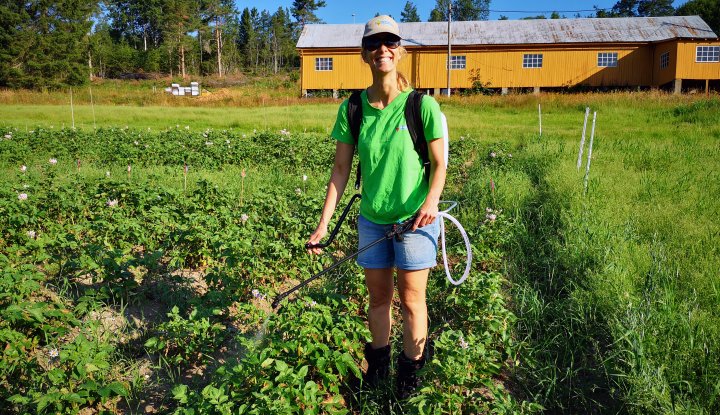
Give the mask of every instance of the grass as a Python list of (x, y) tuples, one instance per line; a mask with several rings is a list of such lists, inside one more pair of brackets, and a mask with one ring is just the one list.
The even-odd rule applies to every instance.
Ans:
[[(517, 318), (511, 334), (523, 345), (518, 364), (509, 369), (513, 393), (543, 405), (549, 413), (711, 414), (720, 412), (720, 279), (720, 227), (717, 218), (720, 213), (720, 146), (720, 99), (650, 93), (633, 93), (454, 98), (439, 99), (451, 125), (451, 179), (447, 194), (458, 200), (465, 221), (482, 222), (486, 206), (501, 208), (509, 224), (506, 233), (474, 242), (479, 251), (485, 244), (499, 244), (508, 282), (505, 294)], [(327, 132), (333, 122), (338, 103), (294, 102), (292, 106), (281, 106), (281, 99), (272, 105), (218, 108), (206, 107), (96, 105), (97, 125), (160, 129), (177, 125), (189, 125), (192, 129), (225, 128)], [(32, 128), (36, 125), (69, 126), (68, 105), (28, 105), (12, 102), (2, 106), (4, 128)], [(598, 113), (588, 193), (583, 193), (583, 172), (575, 167), (585, 106)], [(237, 191), (239, 172), (234, 167), (221, 172), (196, 172)], [(91, 107), (76, 106), (76, 125), (92, 129)], [(156, 174), (180, 187), (181, 171), (170, 173), (158, 166)], [(248, 172), (278, 183), (285, 177), (261, 168)], [(537, 103), (543, 107), (543, 137), (537, 137)], [(501, 163), (487, 156), (498, 149), (513, 155)], [(322, 184), (328, 172), (312, 172), (310, 179)], [(5, 166), (1, 175), (10, 178), (17, 166)], [(497, 187), (494, 194), (488, 190), (491, 178)], [(103, 166), (95, 166), (97, 176), (105, 173)]]
[[(528, 137), (520, 143), (525, 185), (508, 189), (518, 201), (511, 206), (517, 213), (517, 227), (508, 246), (508, 267), (513, 279), (513, 298), (519, 318), (517, 334), (526, 336), (528, 365), (517, 372), (527, 391), (552, 412), (577, 413), (717, 413), (720, 375), (716, 364), (720, 351), (715, 345), (720, 341), (717, 280), (720, 227), (717, 222), (719, 190), (717, 168), (719, 125), (714, 115), (720, 106), (717, 100), (669, 105), (650, 102), (637, 105), (598, 105), (598, 121), (588, 195), (582, 192), (582, 173), (575, 168), (579, 140), (576, 132), (549, 127), (549, 133), (540, 139)], [(505, 187), (502, 174), (496, 180), (499, 189)], [(581, 122), (581, 111), (575, 111), (576, 126)], [(560, 117), (560, 107), (549, 112)]]

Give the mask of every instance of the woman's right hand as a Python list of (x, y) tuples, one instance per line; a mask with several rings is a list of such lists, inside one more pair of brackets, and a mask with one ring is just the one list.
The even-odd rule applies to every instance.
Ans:
[[(310, 237), (307, 243), (314, 245), (319, 244), (321, 241), (328, 233), (327, 226), (320, 224), (313, 233)], [(314, 254), (321, 254), (323, 249), (319, 248), (309, 248), (307, 252)]]

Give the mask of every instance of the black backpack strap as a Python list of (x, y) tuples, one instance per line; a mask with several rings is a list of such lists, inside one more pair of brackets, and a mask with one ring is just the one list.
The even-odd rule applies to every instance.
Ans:
[[(358, 145), (360, 129), (362, 121), (362, 110), (361, 91), (356, 91), (351, 94), (348, 101), (347, 114), (350, 131), (354, 139), (355, 149), (356, 153), (358, 150)], [(360, 168), (360, 163), (358, 162), (356, 174), (355, 189), (359, 189), (361, 177)]]
[(421, 158), (424, 169), (425, 180), (429, 182), (430, 174), (430, 170), (429, 151), (425, 135), (423, 122), (421, 115), (421, 105), (424, 93), (413, 90), (408, 97), (405, 107), (405, 120), (416, 151)]

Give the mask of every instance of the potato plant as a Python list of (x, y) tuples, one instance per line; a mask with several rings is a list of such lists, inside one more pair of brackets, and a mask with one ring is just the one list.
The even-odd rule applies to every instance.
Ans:
[[(359, 391), (363, 344), (370, 338), (366, 323), (366, 295), (361, 269), (351, 263), (286, 300), (275, 314), (268, 307), (274, 296), (356, 249), (351, 218), (332, 248), (319, 257), (307, 255), (303, 245), (314, 227), (324, 196), (325, 174), (331, 163), (333, 143), (316, 135), (263, 132), (249, 135), (231, 131), (192, 132), (178, 127), (159, 132), (107, 128), (96, 132), (42, 129), (12, 133), (12, 139), (0, 141), (0, 165), (7, 169), (0, 190), (0, 338), (4, 345), (0, 367), (0, 399), (10, 413), (130, 413), (152, 396), (155, 411), (178, 414), (347, 413), (370, 412), (393, 399), (391, 386), (374, 396)], [(514, 319), (505, 304), (497, 257), (510, 222), (498, 211), (492, 220), (469, 217), (468, 230), (473, 238), (484, 242), (472, 249), (479, 260), (467, 282), (458, 289), (450, 286), (439, 271), (433, 274), (429, 296), (434, 354), (424, 372), (422, 392), (403, 405), (406, 413), (514, 412), (528, 409), (509, 395), (499, 381), (520, 350), (510, 334)], [(463, 251), (451, 243), (450, 253), (455, 273), (462, 265)], [(502, 169), (513, 162), (503, 147)], [(499, 163), (498, 158), (487, 156), (487, 167)], [(393, 332), (394, 343), (399, 344), (400, 333)]]

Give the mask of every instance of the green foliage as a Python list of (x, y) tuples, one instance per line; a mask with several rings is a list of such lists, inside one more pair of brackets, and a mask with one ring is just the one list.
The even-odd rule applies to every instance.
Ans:
[[(0, 143), (0, 163), (6, 165), (27, 164), (28, 170), (15, 172), (0, 188), (0, 250), (6, 270), (0, 280), (0, 338), (8, 342), (0, 368), (1, 398), (11, 406), (11, 413), (74, 413), (84, 408), (114, 408), (121, 401), (131, 405), (150, 379), (128, 376), (137, 349), (143, 345), (159, 376), (171, 385), (175, 413), (350, 413), (357, 404), (352, 387), (361, 375), (362, 349), (369, 336), (364, 317), (366, 293), (359, 268), (349, 265), (303, 293), (307, 296), (285, 302), (277, 314), (268, 315), (262, 303), (288, 287), (287, 282), (306, 278), (332, 262), (331, 256), (316, 258), (307, 256), (302, 246), (315, 225), (314, 211), (322, 204), (323, 177), (303, 181), (301, 172), (323, 171), (332, 163), (332, 142), (315, 140), (315, 135), (261, 132), (247, 137), (226, 131), (193, 132), (177, 128), (156, 133), (127, 129), (104, 129), (92, 133), (75, 130), (14, 131)], [(426, 392), (407, 406), (412, 413), (422, 413), (424, 407), (474, 411), (480, 408), (510, 413), (524, 405), (508, 397), (502, 387), (492, 386), (489, 402), (479, 391), (494, 383), (507, 359), (515, 359), (517, 348), (511, 337), (512, 317), (498, 292), (503, 280), (499, 272), (474, 273), (464, 290), (451, 290), (444, 281), (431, 294), (433, 311), (451, 307), (460, 315), (493, 316), (463, 320), (440, 319), (433, 329), (440, 345), (427, 371)], [(134, 326), (110, 329), (98, 313), (119, 304), (143, 304), (149, 301), (164, 311), (157, 322), (143, 328), (140, 337), (128, 344)], [(474, 236), (496, 241), (473, 252), (479, 257), (491, 257), (508, 225), (503, 218), (469, 227)], [(277, 179), (252, 187), (257, 178), (235, 176), (231, 181), (200, 178), (210, 170), (216, 174), (264, 164)], [(149, 170), (177, 178), (186, 159), (190, 164), (191, 186), (166, 186), (162, 176), (142, 172)], [(179, 278), (186, 269), (199, 270), (203, 292), (194, 291)], [(343, 232), (336, 242), (338, 251), (352, 251), (352, 232)], [(472, 390), (472, 399), (464, 402), (464, 389), (448, 383), (465, 372), (462, 387)], [(464, 356), (455, 345), (461, 332), (472, 353)], [(186, 375), (192, 368), (203, 368), (204, 375)], [(82, 161), (80, 172), (73, 161), (79, 157)], [(488, 167), (500, 162), (488, 159)]]
[(4, 20), (0, 34), (0, 55), (4, 57), (0, 62), (0, 85), (12, 87), (39, 88), (56, 88), (68, 85), (83, 85), (89, 80), (86, 63), (88, 43), (86, 35), (90, 30), (92, 23), (90, 19), (98, 4), (91, 0), (65, 0), (49, 3), (38, 1), (6, 3), (0, 10)]
[(684, 105), (680, 105), (674, 108), (669, 112), (672, 116), (676, 117), (678, 121), (689, 123), (705, 125), (713, 125), (717, 123), (716, 115), (718, 110), (720, 110), (720, 99), (714, 98), (716, 99), (704, 100)]
[(716, 34), (720, 33), (720, 2), (713, 0), (689, 0), (676, 9), (675, 14), (679, 16), (686, 16), (699, 15), (710, 27)]
[(159, 336), (148, 339), (145, 343), (145, 348), (154, 353), (161, 353), (172, 365), (179, 365), (194, 361), (203, 362), (215, 349), (222, 342), (225, 326), (219, 323), (211, 323), (209, 317), (200, 317), (196, 308), (191, 311), (187, 318), (181, 317), (179, 309), (176, 305), (168, 315), (169, 321), (163, 323), (158, 326)]
[(490, 82), (482, 83), (482, 74), (480, 69), (472, 69), (470, 72), (470, 79), (472, 83), (471, 87), (463, 90), (462, 95), (466, 96), (482, 94), (483, 95), (490, 95), (494, 93), (490, 88)]
[[(452, 12), (452, 21), (466, 21), (487, 20), (489, 16), (489, 0), (454, 0), (451, 2)], [(431, 10), (431, 13), (428, 21), (448, 21), (449, 0), (437, 0), (435, 8)]]
[(597, 10), (597, 17), (643, 17), (666, 16), (673, 15), (675, 10), (671, 0), (618, 0), (609, 12), (602, 10)]
[(323, 23), (315, 14), (318, 9), (326, 6), (326, 2), (323, 0), (293, 0), (291, 11), (292, 15), (296, 20), (301, 30), (307, 23)]
[(416, 7), (411, 1), (407, 1), (402, 12), (401, 13), (401, 17), (400, 22), (420, 22), (421, 20)]
[[(118, 412), (160, 393), (168, 399), (155, 407), (161, 413), (383, 413), (392, 391), (362, 394), (353, 389), (361, 366), (367, 296), (360, 269), (350, 263), (298, 293), (271, 314), (267, 304), (273, 297), (355, 249), (351, 223), (323, 257), (308, 256), (302, 246), (314, 227), (323, 198), (327, 170), (332, 163), (333, 143), (316, 133), (241, 133), (214, 129), (197, 131), (181, 127), (160, 131), (109, 128), (91, 132), (64, 129), (4, 130), (0, 140), (0, 333), (0, 404), (7, 413)], [(474, 261), (469, 279), (459, 287), (449, 285), (439, 269), (432, 272), (428, 287), (429, 337), (435, 351), (422, 373), (422, 390), (395, 413), (589, 413), (593, 412), (664, 413), (716, 413), (720, 333), (717, 312), (718, 204), (718, 173), (710, 167), (718, 156), (717, 100), (626, 95), (562, 97), (543, 96), (544, 137), (535, 134), (537, 110), (535, 97), (484, 97), (442, 102), (460, 136), (451, 140), (451, 154), (445, 198), (461, 202), (454, 212), (471, 236)], [(589, 190), (585, 196), (576, 167), (578, 132), (587, 103), (599, 112)], [(455, 276), (464, 269), (464, 250), (451, 226), (447, 227), (449, 262)], [(139, 359), (151, 362), (149, 371), (139, 372)], [(185, 187), (182, 166), (191, 159)]]

